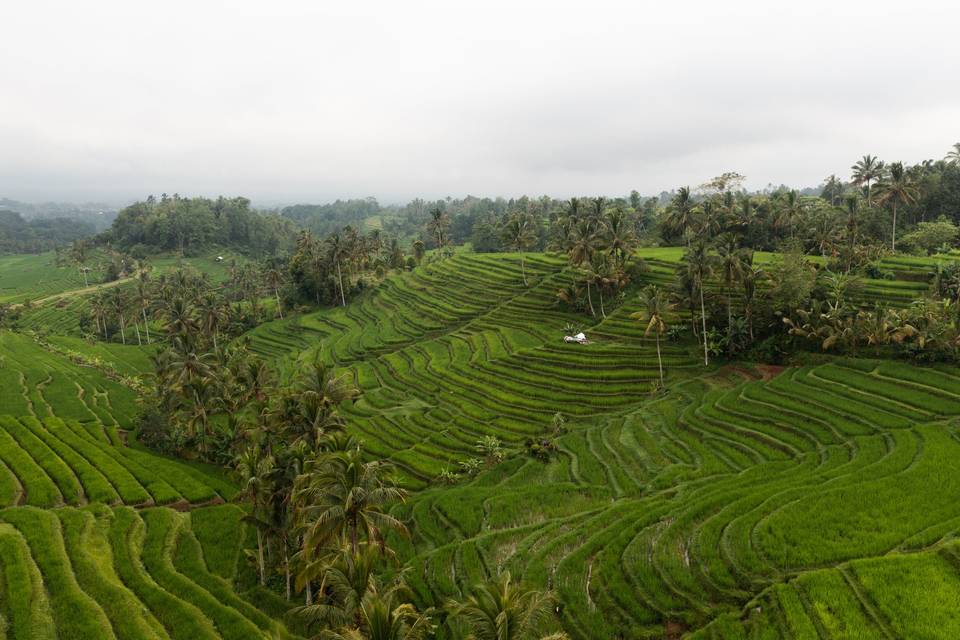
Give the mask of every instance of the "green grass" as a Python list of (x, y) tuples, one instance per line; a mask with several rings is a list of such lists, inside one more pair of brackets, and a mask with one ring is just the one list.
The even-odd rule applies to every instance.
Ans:
[[(393, 276), (348, 304), (268, 323), (251, 332), (253, 348), (283, 369), (317, 354), (355, 381), (362, 395), (341, 407), (350, 431), (364, 441), (368, 455), (391, 458), (413, 496), (395, 511), (413, 530), (413, 538), (392, 540), (420, 605), (437, 605), (507, 568), (533, 586), (553, 588), (563, 604), (560, 621), (572, 638), (659, 638), (682, 629), (694, 638), (936, 638), (957, 636), (956, 602), (960, 599), (960, 506), (960, 369), (864, 359), (843, 359), (786, 370), (769, 380), (743, 370), (703, 369), (691, 345), (664, 343), (669, 392), (651, 397), (651, 383), (658, 377), (655, 347), (630, 314), (638, 309), (635, 299), (607, 307), (607, 318), (570, 314), (555, 306), (555, 291), (570, 280), (564, 258), (526, 255), (529, 286), (522, 285), (518, 254), (458, 254)], [(1, 612), (9, 638), (34, 625), (40, 637), (68, 629), (78, 637), (210, 638), (289, 637), (281, 622), (288, 603), (253, 584), (241, 551), (250, 535), (237, 505), (201, 506), (232, 497), (236, 489), (215, 469), (164, 458), (118, 438), (136, 411), (135, 394), (103, 371), (136, 374), (149, 368), (145, 349), (84, 342), (59, 327), (53, 313), (45, 317), (47, 347), (20, 333), (0, 332), (0, 485)], [(929, 260), (898, 258), (885, 265), (897, 278), (867, 282), (863, 297), (906, 303), (924, 289)], [(437, 486), (436, 475), (477, 454), (474, 444), (487, 434), (499, 437), (510, 455), (505, 461), (451, 486)], [(546, 437), (559, 410), (569, 421), (547, 463), (525, 457), (524, 439)], [(668, 281), (682, 251), (664, 248), (641, 251), (651, 268), (644, 281)], [(568, 321), (582, 325), (593, 344), (567, 346), (561, 339)], [(103, 368), (81, 366), (68, 352), (111, 364)], [(84, 618), (61, 625), (70, 611)]]
[[(29, 255), (0, 255), (0, 303), (19, 303), (29, 300), (36, 300), (62, 292), (84, 287), (83, 276), (74, 265), (57, 266), (54, 252)], [(88, 279), (91, 283), (100, 277), (95, 270), (88, 275)], [(87, 266), (95, 266), (93, 262)]]

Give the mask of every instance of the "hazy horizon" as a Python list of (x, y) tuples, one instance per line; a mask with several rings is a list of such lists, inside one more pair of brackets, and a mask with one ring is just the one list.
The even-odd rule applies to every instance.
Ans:
[(342, 6), (303, 2), (169, 2), (160, 9), (110, 0), (91, 5), (41, 0), (0, 9), (5, 32), (0, 44), (0, 197), (29, 201), (92, 201), (119, 204), (161, 193), (245, 195), (259, 204), (326, 201), (371, 195), (388, 204), (416, 197), (623, 194), (635, 189), (649, 196), (728, 171), (744, 173), (750, 190), (773, 184), (815, 187), (831, 172), (847, 178), (850, 164), (865, 153), (908, 162), (942, 157), (960, 137), (960, 86), (954, 81), (960, 53), (953, 43), (960, 7), (950, 3), (812, 2), (789, 6), (755, 1), (724, 4), (686, 2), (644, 8), (631, 3), (522, 3), (360, 2)]

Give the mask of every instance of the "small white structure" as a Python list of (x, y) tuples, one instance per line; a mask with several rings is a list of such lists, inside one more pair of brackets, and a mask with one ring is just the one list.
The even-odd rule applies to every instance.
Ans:
[(582, 331), (574, 336), (564, 336), (564, 343), (590, 344), (583, 332)]
[(217, 256), (216, 258), (216, 262), (221, 262), (224, 260), (223, 256)]

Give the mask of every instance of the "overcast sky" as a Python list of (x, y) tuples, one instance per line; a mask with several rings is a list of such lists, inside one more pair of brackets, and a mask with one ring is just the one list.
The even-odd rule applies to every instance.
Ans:
[(942, 157), (960, 137), (960, 2), (854, 1), (607, 2), (437, 1), (334, 2), (278, 0), (68, 1), (0, 2), (0, 196), (29, 200), (68, 199), (123, 201), (163, 192), (194, 195), (243, 194), (259, 202), (317, 201), (372, 195), (387, 203), (419, 196), (625, 194), (635, 188), (650, 195), (734, 169), (746, 175), (751, 189), (771, 183), (813, 187), (832, 171), (846, 177), (853, 160), (866, 153), (908, 161)]

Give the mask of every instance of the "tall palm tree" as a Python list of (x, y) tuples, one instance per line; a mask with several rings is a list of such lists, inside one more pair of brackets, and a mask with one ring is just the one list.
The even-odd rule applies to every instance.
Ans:
[(880, 186), (881, 192), (878, 198), (879, 204), (892, 206), (892, 227), (891, 250), (896, 251), (897, 210), (899, 205), (906, 205), (914, 202), (918, 195), (918, 189), (913, 179), (905, 170), (902, 162), (895, 162), (890, 165), (887, 179)]
[(749, 261), (741, 276), (741, 284), (743, 288), (744, 298), (744, 308), (750, 340), (754, 340), (754, 332), (753, 317), (754, 301), (759, 283), (764, 279), (766, 275), (762, 268), (754, 266), (752, 263), (753, 255), (749, 254)]
[(278, 311), (280, 319), (283, 319), (282, 303), (279, 294), (279, 288), (283, 285), (284, 279), (284, 274), (283, 270), (275, 266), (268, 269), (265, 275), (268, 284), (274, 291), (278, 307)]
[(524, 286), (528, 285), (525, 273), (524, 252), (536, 245), (537, 237), (535, 223), (531, 215), (524, 212), (517, 212), (508, 219), (502, 231), (502, 239), (507, 247), (516, 252), (520, 253), (522, 279)]
[(199, 326), (195, 318), (194, 310), (188, 301), (183, 296), (177, 296), (161, 309), (161, 316), (165, 324), (165, 328), (172, 338), (178, 338), (187, 345), (193, 344), (199, 332)]
[(109, 305), (104, 295), (101, 293), (92, 297), (91, 301), (90, 310), (91, 315), (95, 321), (98, 333), (102, 331), (104, 340), (108, 340), (107, 329), (107, 319), (109, 315)]
[(652, 331), (655, 335), (660, 381), (661, 389), (665, 385), (660, 343), (662, 334), (667, 330), (668, 314), (673, 310), (667, 295), (655, 285), (650, 285), (641, 291), (640, 299), (643, 306), (642, 310), (631, 315), (630, 317), (647, 322), (644, 335), (648, 337)]
[(546, 635), (553, 622), (553, 610), (555, 599), (551, 593), (525, 589), (512, 580), (510, 572), (505, 572), (498, 577), (482, 585), (476, 585), (463, 603), (451, 603), (450, 608), (454, 616), (466, 624), (474, 640), (533, 640), (545, 638), (566, 638), (565, 634)]
[(699, 298), (701, 310), (702, 336), (705, 366), (709, 365), (708, 340), (706, 325), (706, 320), (704, 294), (704, 288), (705, 282), (712, 272), (713, 268), (713, 258), (709, 253), (707, 245), (701, 241), (689, 248), (683, 257), (686, 271), (699, 294)]
[(335, 232), (326, 239), (327, 247), (327, 251), (330, 261), (336, 264), (338, 281), (341, 297), (342, 306), (345, 306), (345, 297), (341, 267), (342, 263), (349, 255), (349, 249), (343, 237), (340, 233)]
[(241, 452), (234, 464), (241, 485), (238, 498), (246, 500), (252, 504), (254, 523), (257, 532), (259, 577), (261, 585), (265, 585), (265, 563), (264, 550), (262, 510), (265, 506), (270, 495), (269, 476), (274, 464), (273, 458), (260, 449), (260, 445), (252, 445)]
[(875, 157), (868, 154), (858, 161), (851, 167), (853, 184), (866, 187), (867, 205), (872, 207), (871, 191), (872, 183), (880, 179), (883, 175), (884, 167), (884, 163)]
[(359, 445), (346, 450), (320, 454), (307, 463), (304, 474), (298, 478), (294, 496), (299, 508), (299, 521), (304, 531), (303, 548), (307, 560), (311, 561), (335, 539), (345, 540), (354, 554), (359, 552), (361, 534), (369, 544), (384, 545), (384, 532), (391, 530), (407, 535), (404, 524), (387, 512), (391, 505), (405, 499), (406, 492), (395, 484), (390, 475), (392, 468), (389, 462), (379, 460), (364, 462)]
[(960, 166), (960, 142), (956, 143), (955, 142), (951, 151), (946, 154), (945, 161), (948, 163), (956, 166)]
[(127, 298), (119, 287), (115, 287), (110, 298), (110, 304), (119, 321), (119, 326), (121, 334), (122, 342), (125, 346), (125, 319), (127, 308)]
[(799, 193), (795, 190), (790, 190), (785, 193), (780, 203), (777, 219), (778, 226), (787, 230), (790, 237), (794, 236), (796, 225), (802, 216), (802, 210), (799, 201)]
[(846, 197), (845, 202), (847, 212), (846, 231), (848, 243), (848, 249), (852, 260), (853, 251), (856, 246), (858, 230), (859, 230), (859, 197), (855, 194), (851, 194)]
[(89, 286), (87, 275), (86, 261), (89, 258), (87, 241), (80, 239), (73, 241), (71, 248), (71, 254), (78, 267), (84, 279), (85, 286)]
[(214, 351), (218, 350), (218, 343), (219, 331), (227, 321), (227, 315), (222, 305), (215, 295), (209, 294), (204, 296), (200, 299), (198, 304), (199, 322), (200, 327), (205, 334), (211, 336)]
[(725, 234), (720, 239), (718, 246), (719, 259), (717, 265), (724, 283), (728, 322), (728, 339), (732, 334), (733, 325), (732, 316), (732, 294), (733, 284), (740, 281), (747, 267), (747, 262), (743, 251), (740, 247), (736, 237), (732, 234)]
[(637, 245), (636, 235), (631, 227), (629, 217), (622, 207), (616, 207), (607, 214), (605, 221), (605, 239), (609, 252), (616, 257), (621, 266), (625, 263), (627, 256), (631, 254)]
[(442, 249), (444, 245), (444, 233), (450, 223), (449, 217), (442, 205), (438, 204), (430, 210), (430, 219), (429, 224), (432, 231), (437, 237), (437, 243), (438, 249)]
[[(575, 266), (581, 267), (585, 264), (589, 265), (593, 262), (594, 255), (600, 247), (600, 240), (594, 222), (589, 219), (582, 219), (575, 226), (571, 235), (571, 245), (569, 251), (570, 262)], [(596, 315), (592, 302), (590, 280), (587, 279), (587, 294), (589, 306), (592, 316)]]
[(688, 246), (690, 237), (686, 232), (694, 228), (696, 224), (695, 204), (689, 187), (681, 187), (672, 199), (667, 208), (667, 214), (663, 222), (663, 227), (673, 236), (687, 236)]
[(147, 314), (147, 310), (150, 306), (151, 302), (148, 288), (149, 278), (148, 272), (144, 262), (138, 263), (138, 274), (135, 297), (136, 305), (140, 312), (143, 318), (147, 341), (148, 346), (151, 342)]

